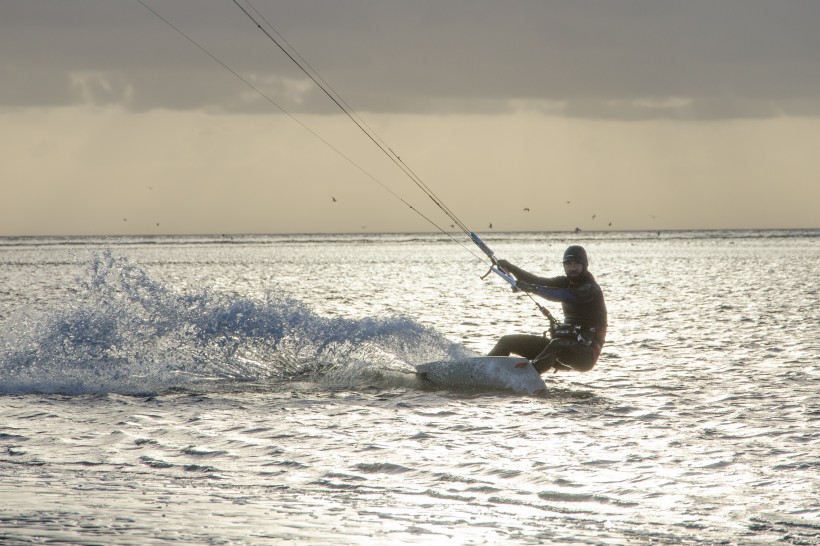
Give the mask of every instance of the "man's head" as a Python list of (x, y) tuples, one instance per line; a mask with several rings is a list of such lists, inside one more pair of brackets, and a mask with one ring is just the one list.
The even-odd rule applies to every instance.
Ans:
[(588, 264), (588, 258), (585, 250), (582, 246), (576, 245), (572, 245), (567, 248), (563, 257), (563, 264), (566, 275), (571, 278), (580, 276), (582, 274), (587, 270)]

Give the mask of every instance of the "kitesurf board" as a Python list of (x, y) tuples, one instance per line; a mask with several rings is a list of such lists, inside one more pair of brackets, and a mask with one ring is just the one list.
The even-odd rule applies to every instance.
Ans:
[(546, 396), (547, 390), (545, 382), (527, 359), (517, 357), (501, 356), (494, 357), (483, 356), (462, 359), (453, 361), (440, 361), (427, 363), (416, 366), (417, 373), (424, 379), (438, 385), (454, 387), (482, 387), (503, 389), (534, 396)]

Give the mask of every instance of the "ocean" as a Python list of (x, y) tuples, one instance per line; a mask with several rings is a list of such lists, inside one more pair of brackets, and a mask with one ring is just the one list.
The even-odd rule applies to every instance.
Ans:
[[(609, 307), (608, 340), (597, 366), (588, 373), (545, 374), (547, 398), (528, 397), (501, 389), (435, 387), (414, 375), (415, 364), (485, 354), (502, 334), (543, 332), (549, 325), (530, 301), (487, 272), (477, 250), (437, 234), (0, 238), (0, 544), (283, 544), (653, 544), (820, 544), (820, 230), (481, 234), (497, 255), (539, 275), (561, 275), (560, 257), (567, 244), (584, 244)], [(542, 302), (559, 317), (557, 304)]]

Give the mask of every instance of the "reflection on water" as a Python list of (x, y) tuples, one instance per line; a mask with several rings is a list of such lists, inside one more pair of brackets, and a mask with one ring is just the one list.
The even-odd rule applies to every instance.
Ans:
[(13, 542), (204, 543), (274, 543), (290, 539), (312, 544), (454, 543), (820, 544), (817, 461), (820, 371), (818, 280), (807, 272), (820, 270), (817, 233), (733, 233), (585, 235), (580, 241), (566, 234), (496, 235), (488, 240), (498, 255), (537, 273), (559, 274), (562, 249), (571, 241), (586, 245), (610, 310), (608, 341), (598, 366), (591, 373), (547, 375), (552, 391), (547, 399), (520, 397), (505, 392), (428, 388), (403, 371), (408, 364), (487, 351), (505, 332), (541, 332), (547, 324), (528, 299), (512, 294), (501, 281), (478, 279), (486, 268), (471, 256), (439, 237), (255, 237), (233, 240), (126, 240), (106, 255), (95, 241), (5, 241), (0, 247), (3, 394), (0, 398), (0, 498), (15, 499), (0, 509), (0, 536)]

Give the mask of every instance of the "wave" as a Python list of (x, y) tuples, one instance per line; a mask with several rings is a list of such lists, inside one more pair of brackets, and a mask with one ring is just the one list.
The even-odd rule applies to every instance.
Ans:
[(109, 250), (93, 256), (77, 282), (78, 300), (34, 316), (22, 316), (7, 322), (0, 334), (0, 393), (51, 393), (70, 394), (113, 393), (143, 395), (178, 389), (240, 388), (245, 383), (273, 385), (298, 381), (318, 382), (329, 388), (351, 386), (383, 376), (388, 372), (406, 373), (422, 362), (471, 356), (470, 351), (407, 316), (338, 318), (320, 316), (306, 304), (278, 290), (270, 290), (262, 301), (226, 294), (204, 287), (179, 291), (150, 276), (144, 269)]

